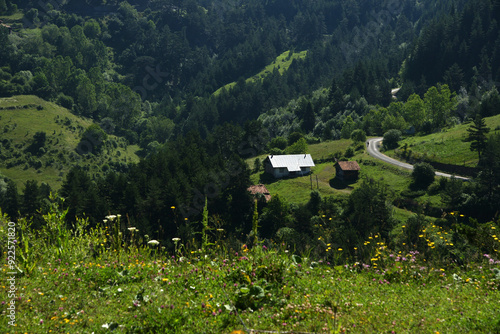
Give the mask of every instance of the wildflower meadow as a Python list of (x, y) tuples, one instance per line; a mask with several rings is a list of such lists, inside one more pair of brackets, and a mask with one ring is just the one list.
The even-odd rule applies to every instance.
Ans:
[[(318, 249), (314, 252), (296, 254), (290, 245), (258, 239), (258, 225), (253, 225), (254, 242), (233, 248), (220, 236), (216, 238), (206, 233), (211, 227), (202, 221), (200, 242), (189, 242), (177, 237), (172, 239), (173, 250), (150, 238), (133, 226), (126, 226), (125, 218), (117, 214), (106, 217), (100, 225), (92, 227), (82, 218), (70, 227), (64, 221), (65, 212), (53, 203), (53, 208), (44, 218), (46, 223), (42, 229), (33, 230), (27, 220), (11, 222), (3, 215), (1, 219), (3, 263), (0, 328), (5, 333), (329, 333), (498, 333), (500, 329), (500, 262), (497, 253), (483, 254), (472, 262), (467, 260), (460, 264), (438, 256), (447, 253), (435, 251), (442, 248), (453, 254), (453, 242), (446, 229), (430, 224), (418, 230), (415, 245), (387, 245), (380, 235), (372, 235), (360, 246), (350, 250), (332, 246), (326, 234), (318, 239)], [(499, 248), (497, 224), (490, 223), (487, 233), (493, 247)], [(9, 227), (15, 228), (13, 247), (9, 248)], [(15, 257), (7, 256), (10, 249), (15, 250)], [(15, 276), (15, 282), (6, 280), (11, 276)], [(220, 228), (214, 235), (224, 234)]]

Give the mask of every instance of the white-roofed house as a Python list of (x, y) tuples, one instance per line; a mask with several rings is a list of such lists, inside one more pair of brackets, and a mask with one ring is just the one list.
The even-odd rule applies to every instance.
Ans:
[(270, 155), (264, 160), (265, 170), (268, 173), (272, 174), (276, 178), (299, 176), (306, 175), (311, 172), (311, 168), (315, 166), (314, 162), (310, 154), (296, 154), (292, 155)]

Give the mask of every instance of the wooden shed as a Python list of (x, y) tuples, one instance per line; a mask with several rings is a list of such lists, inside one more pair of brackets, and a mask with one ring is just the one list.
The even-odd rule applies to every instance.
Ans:
[(339, 161), (335, 164), (336, 172), (336, 177), (340, 179), (340, 180), (349, 181), (354, 181), (358, 179), (359, 175), (360, 168), (359, 164), (355, 161)]

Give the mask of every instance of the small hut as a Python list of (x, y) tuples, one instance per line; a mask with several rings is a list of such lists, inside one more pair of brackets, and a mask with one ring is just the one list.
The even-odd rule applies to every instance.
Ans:
[(344, 181), (354, 181), (358, 179), (359, 175), (360, 168), (359, 164), (355, 161), (339, 161), (335, 164), (336, 172), (336, 177)]

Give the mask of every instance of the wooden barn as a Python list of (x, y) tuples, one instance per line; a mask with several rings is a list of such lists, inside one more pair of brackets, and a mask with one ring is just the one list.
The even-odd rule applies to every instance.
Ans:
[(359, 175), (360, 168), (359, 164), (355, 161), (339, 161), (335, 164), (336, 172), (336, 177), (344, 181), (354, 181), (358, 179)]

